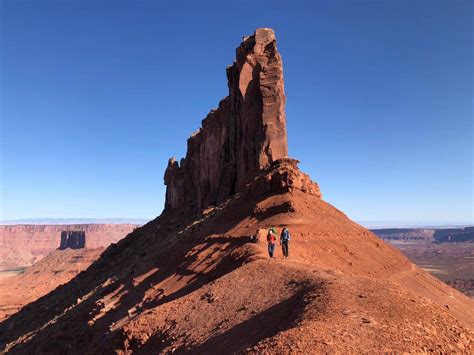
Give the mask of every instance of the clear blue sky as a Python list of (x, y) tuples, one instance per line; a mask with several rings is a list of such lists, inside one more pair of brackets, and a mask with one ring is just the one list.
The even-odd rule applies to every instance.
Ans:
[(289, 154), (301, 161), (300, 167), (319, 183), (326, 200), (357, 220), (384, 221), (473, 221), (473, 1), (456, 0), (290, 1), (238, 1), (169, 1), (1, 0), (1, 219), (41, 217), (114, 217), (151, 218), (161, 213), (164, 200), (163, 173), (169, 156), (183, 157), (187, 137), (198, 128), (202, 119), (227, 93), (225, 67), (230, 64), (243, 35), (250, 34), (258, 27), (274, 27), (284, 63), (287, 103)]

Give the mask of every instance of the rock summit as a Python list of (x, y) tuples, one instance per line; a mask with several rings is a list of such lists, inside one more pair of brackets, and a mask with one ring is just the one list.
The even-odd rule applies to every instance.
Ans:
[(202, 122), (202, 127), (188, 139), (186, 157), (179, 162), (173, 157), (169, 160), (164, 179), (167, 186), (165, 210), (181, 210), (200, 209), (223, 202), (227, 198), (238, 192), (261, 171), (277, 160), (287, 157), (288, 153), (286, 129), (285, 99), (282, 60), (277, 48), (274, 30), (266, 28), (256, 29), (253, 35), (246, 37), (236, 50), (236, 60), (227, 69), (229, 95), (220, 101), (217, 109), (212, 110)]

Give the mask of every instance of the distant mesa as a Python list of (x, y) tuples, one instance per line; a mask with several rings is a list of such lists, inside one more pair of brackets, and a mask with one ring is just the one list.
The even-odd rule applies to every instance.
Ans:
[(465, 228), (447, 229), (441, 230), (443, 229), (436, 230), (434, 234), (434, 239), (439, 243), (464, 243), (468, 242), (470, 243), (474, 243), (474, 227), (467, 227)]
[(396, 228), (374, 229), (370, 230), (373, 232), (383, 240), (392, 241), (421, 241), (441, 243), (474, 243), (474, 227), (466, 227), (464, 228)]
[[(64, 248), (76, 248), (84, 244), (86, 249), (94, 249), (104, 247), (108, 247), (111, 243), (116, 243), (137, 228), (140, 225), (134, 224), (81, 224), (47, 225), (21, 224), (19, 225), (0, 225), (0, 271), (5, 270), (30, 266), (43, 258), (53, 251)], [(73, 237), (69, 242), (67, 232), (83, 232), (87, 239), (82, 243), (80, 237)]]
[(68, 248), (73, 249), (81, 249), (86, 247), (86, 238), (85, 231), (62, 231), (61, 234), (61, 240), (60, 245), (58, 249), (60, 250), (64, 250)]

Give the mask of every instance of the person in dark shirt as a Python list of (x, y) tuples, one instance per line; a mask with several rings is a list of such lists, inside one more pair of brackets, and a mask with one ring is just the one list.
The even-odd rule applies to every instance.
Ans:
[(290, 234), (289, 230), (285, 227), (284, 227), (280, 236), (280, 244), (281, 244), (284, 257), (287, 258), (289, 257), (289, 248)]

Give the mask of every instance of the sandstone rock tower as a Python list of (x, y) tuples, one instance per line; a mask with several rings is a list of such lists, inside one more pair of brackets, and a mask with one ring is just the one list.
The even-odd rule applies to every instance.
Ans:
[(184, 210), (201, 209), (221, 202), (241, 189), (258, 172), (280, 158), (284, 158), (288, 155), (286, 132), (285, 101), (282, 62), (281, 57), (277, 49), (274, 30), (266, 28), (256, 29), (252, 36), (246, 37), (236, 51), (236, 59), (232, 65), (227, 68), (229, 95), (220, 102), (218, 108), (211, 111), (202, 122), (202, 127), (189, 138), (186, 156), (178, 163), (173, 157), (169, 160), (164, 179), (167, 186), (165, 207), (165, 211), (180, 209)]

